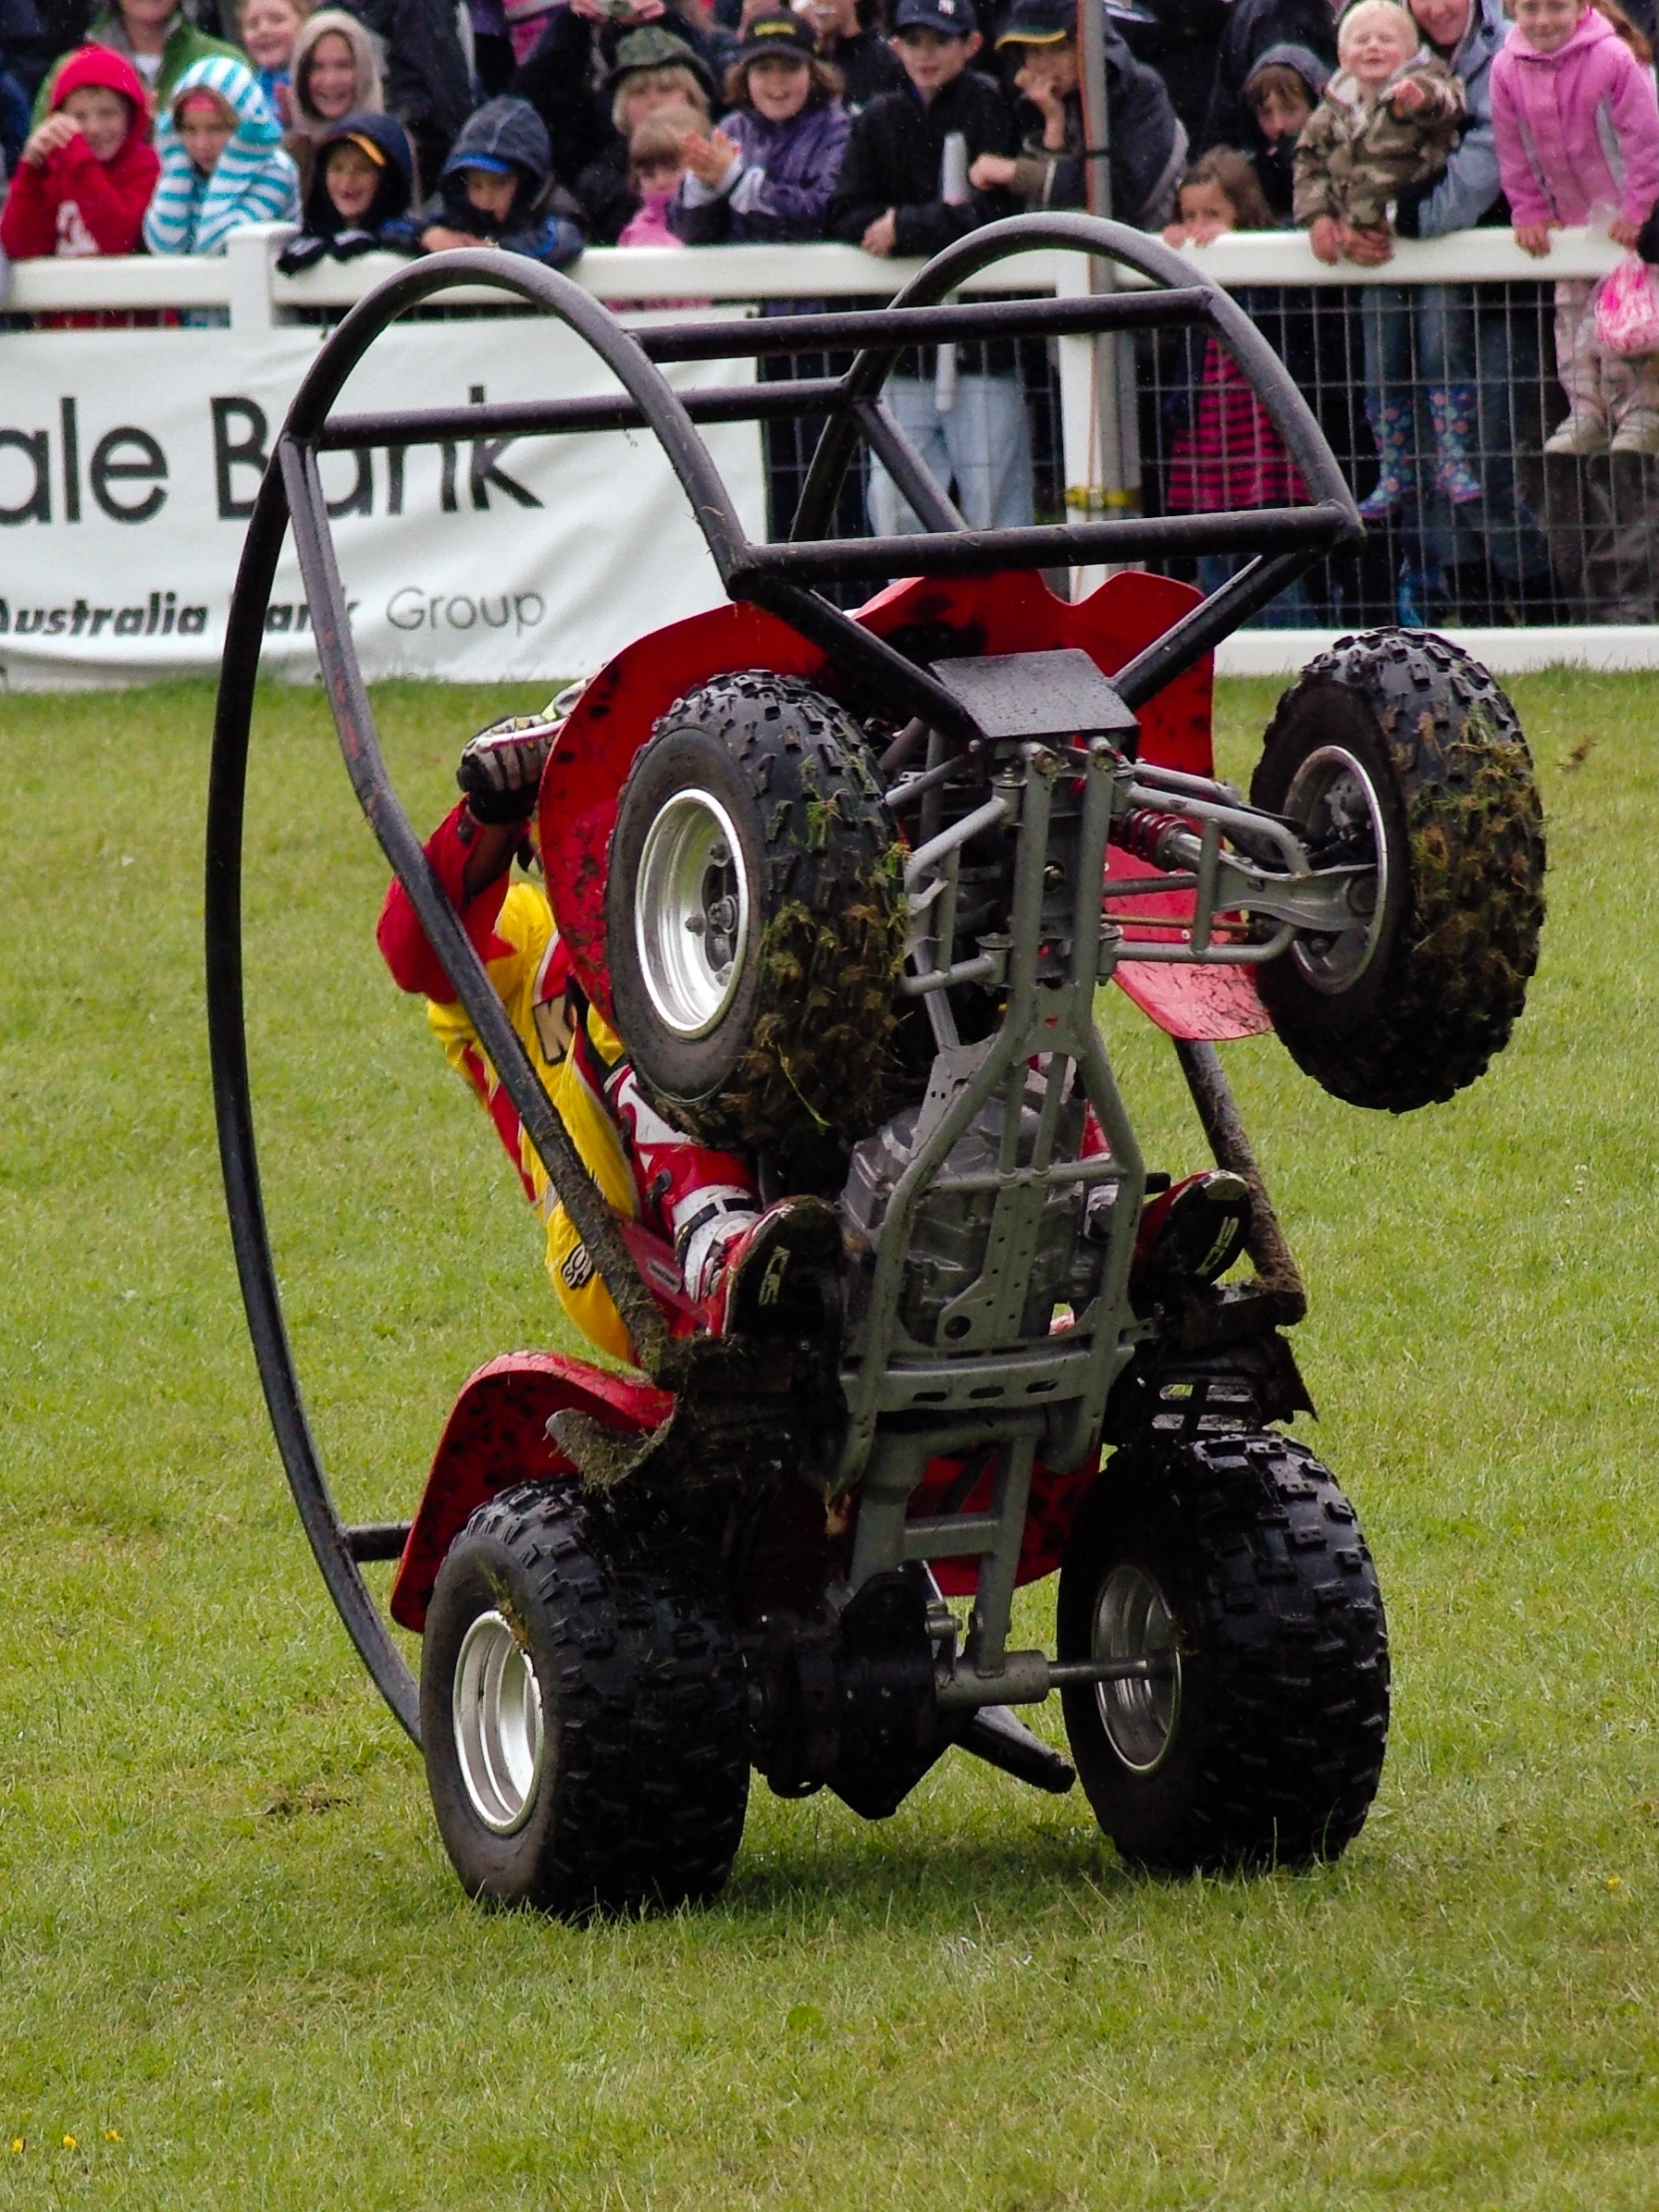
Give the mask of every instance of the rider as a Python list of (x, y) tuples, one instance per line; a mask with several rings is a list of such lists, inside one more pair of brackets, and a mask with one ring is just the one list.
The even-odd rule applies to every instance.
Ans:
[[(763, 1325), (793, 1260), (827, 1260), (834, 1218), (818, 1201), (787, 1199), (763, 1211), (752, 1164), (738, 1155), (702, 1146), (674, 1125), (646, 1098), (620, 1040), (575, 979), (545, 891), (531, 880), (509, 881), (514, 856), (535, 856), (535, 812), (542, 769), (581, 686), (562, 692), (543, 715), (506, 718), (481, 732), (464, 748), (456, 776), (464, 797), (428, 839), (424, 852), (482, 961), (535, 1070), (657, 1294), (681, 1333), (701, 1324), (716, 1334)], [(546, 1265), (559, 1301), (584, 1336), (619, 1359), (637, 1359), (623, 1323), (420, 923), (402, 883), (393, 877), (375, 932), (380, 950), (399, 988), (428, 998), (428, 1021), (450, 1064), (477, 1092), (546, 1227)], [(671, 1246), (679, 1280), (647, 1240), (628, 1233), (630, 1224)]]

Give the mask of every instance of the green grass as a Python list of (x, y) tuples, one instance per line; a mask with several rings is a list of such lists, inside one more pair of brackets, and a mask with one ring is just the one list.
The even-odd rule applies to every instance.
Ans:
[[(1514, 685), (1545, 784), (1553, 864), (1545, 962), (1514, 1045), (1487, 1080), (1449, 1106), (1393, 1122), (1328, 1101), (1264, 1038), (1227, 1057), (1314, 1297), (1298, 1349), (1325, 1419), (1302, 1426), (1362, 1506), (1390, 1611), (1397, 1695), (1389, 1758), (1375, 1818), (1343, 1864), (1313, 1876), (1165, 1886), (1126, 1876), (1076, 1798), (1047, 1800), (951, 1757), (887, 1825), (758, 1792), (730, 1893), (712, 1913), (582, 1932), (467, 1907), (436, 1844), (419, 1764), (354, 1665), (289, 1510), (253, 1373), (223, 1220), (201, 1010), (200, 848), (210, 696), (204, 688), (2, 703), (4, 983), (0, 1075), (0, 2206), (365, 2208), (939, 2207), (1510, 2207), (1607, 2212), (1659, 2204), (1659, 1822), (1656, 1340), (1653, 890), (1642, 851), (1659, 804), (1659, 681), (1552, 674)], [(485, 1128), (377, 967), (370, 927), (384, 872), (349, 796), (314, 692), (263, 699), (250, 817), (251, 1023), (270, 1211), (311, 1412), (343, 1507), (355, 1517), (407, 1510), (451, 1393), (473, 1363), (559, 1334), (530, 1220)], [(519, 696), (391, 686), (376, 696), (389, 756), (417, 821), (441, 810), (458, 736)], [(1180, 1168), (1200, 1155), (1156, 1035), (1116, 999), (1108, 1016), (1156, 1162)], [(1277, 686), (1229, 686), (1223, 759), (1244, 772)]]

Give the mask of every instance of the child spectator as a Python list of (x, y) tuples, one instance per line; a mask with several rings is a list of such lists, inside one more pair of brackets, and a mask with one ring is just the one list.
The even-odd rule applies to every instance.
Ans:
[[(1630, 44), (1607, 16), (1576, 0), (1514, 0), (1515, 27), (1491, 66), (1492, 112), (1502, 182), (1519, 246), (1534, 257), (1548, 255), (1550, 231), (1569, 224), (1603, 226), (1618, 245), (1632, 249), (1659, 193), (1659, 115), (1645, 44), (1627, 23)], [(1570, 412), (1543, 446), (1548, 453), (1659, 453), (1659, 382), (1652, 357), (1607, 356), (1597, 351), (1592, 282), (1570, 279), (1555, 284), (1556, 364)]]
[[(1073, 0), (1017, 0), (996, 44), (1019, 57), (1012, 84), (1040, 120), (1040, 130), (1027, 137), (1016, 159), (982, 155), (970, 172), (970, 182), (982, 190), (1001, 185), (1015, 192), (1029, 210), (1085, 207), (1085, 146)], [(1176, 188), (1188, 158), (1187, 137), (1160, 78), (1152, 68), (1137, 61), (1109, 21), (1105, 27), (1108, 112), (1110, 116), (1109, 185), (1112, 216), (1142, 230), (1159, 228), (1174, 211)]]
[(286, 125), (292, 120), (288, 99), (294, 50), (308, 12), (308, 0), (245, 0), (241, 23), (241, 34), (245, 51), (254, 64), (260, 87), (273, 111)]
[(526, 101), (504, 96), (478, 109), (464, 124), (440, 176), (438, 194), (427, 212), (419, 243), (429, 253), (489, 244), (558, 269), (579, 257), (585, 241), (563, 195), (554, 188), (548, 135), (534, 109)]
[(706, 131), (713, 109), (714, 83), (700, 57), (681, 38), (658, 24), (623, 37), (617, 48), (617, 63), (607, 79), (612, 135), (604, 150), (581, 170), (574, 189), (590, 239), (597, 244), (614, 244), (641, 205), (629, 167), (633, 134), (648, 115), (667, 107), (694, 109)]
[(248, 225), (292, 220), (299, 214), (295, 165), (282, 150), (280, 129), (245, 61), (216, 57), (190, 65), (157, 129), (162, 176), (144, 220), (143, 235), (150, 252), (160, 255), (205, 255), (222, 251), (229, 232)]
[[(972, 0), (896, 0), (894, 45), (907, 80), (904, 89), (879, 96), (853, 120), (839, 182), (829, 211), (828, 231), (877, 257), (932, 255), (973, 229), (1014, 211), (1007, 188), (969, 185), (970, 165), (985, 153), (1011, 158), (1015, 149), (1013, 121), (997, 87), (970, 67), (981, 46)], [(1032, 520), (1033, 490), (1029, 424), (1012, 344), (957, 349), (965, 372), (950, 376), (951, 353), (935, 364), (932, 349), (901, 355), (885, 388), (884, 403), (943, 487), (954, 477), (958, 505), (972, 528), (1024, 525)], [(882, 467), (871, 457), (868, 491), (870, 526), (879, 537), (922, 527)]]
[(1332, 73), (1312, 50), (1291, 43), (1269, 48), (1244, 85), (1241, 101), (1248, 123), (1242, 147), (1251, 162), (1276, 226), (1288, 227), (1293, 223), (1295, 150)]
[[(238, 48), (204, 34), (177, 0), (115, 0), (115, 5), (92, 21), (85, 40), (114, 50), (129, 61), (147, 89), (158, 114), (166, 108), (189, 67), (208, 58), (245, 59)], [(41, 123), (52, 112), (60, 63), (49, 73), (36, 98), (34, 120)]]
[[(1164, 409), (1175, 430), (1165, 501), (1170, 513), (1202, 513), (1303, 503), (1309, 498), (1305, 484), (1249, 380), (1216, 335), (1195, 330), (1188, 334), (1188, 373)], [(1272, 229), (1272, 213), (1249, 160), (1236, 150), (1214, 149), (1188, 171), (1179, 188), (1179, 216), (1162, 234), (1170, 245), (1206, 244), (1227, 231)], [(1299, 578), (1253, 621), (1263, 627), (1311, 627), (1316, 618), (1305, 578)], [(1221, 553), (1199, 556), (1198, 584), (1206, 594), (1216, 591), (1252, 556)]]
[[(647, 53), (654, 49), (662, 66), (690, 67), (712, 108), (719, 79), (737, 54), (739, 43), (728, 29), (712, 24), (698, 0), (563, 0), (551, 8), (540, 41), (510, 81), (508, 92), (531, 102), (547, 127), (554, 152), (556, 181), (575, 192), (598, 226), (589, 235), (612, 243), (631, 209), (605, 221), (583, 187), (584, 172), (609, 154), (613, 179), (626, 185), (626, 142), (634, 123), (618, 123), (608, 111), (624, 71), (648, 66)], [(603, 102), (593, 97), (596, 84), (603, 89)]]
[(408, 215), (412, 196), (413, 162), (407, 137), (397, 120), (381, 113), (348, 117), (316, 142), (312, 184), (305, 198), (301, 231), (278, 256), (277, 269), (290, 275), (314, 265), (325, 256), (342, 263), (377, 249), (413, 253), (418, 249)]
[(712, 137), (689, 136), (684, 149), (686, 170), (673, 220), (682, 239), (691, 244), (820, 240), (847, 144), (850, 124), (838, 100), (838, 79), (816, 57), (812, 29), (803, 16), (776, 9), (757, 14), (748, 25), (740, 58), (724, 87), (732, 110)]
[(140, 249), (145, 214), (161, 170), (151, 142), (149, 111), (143, 87), (129, 63), (107, 48), (89, 45), (68, 57), (56, 76), (51, 116), (29, 136), (0, 219), (0, 249), (12, 259), (134, 254)]
[(665, 107), (647, 115), (633, 133), (628, 146), (631, 180), (640, 205), (621, 232), (617, 244), (622, 247), (681, 247), (684, 242), (671, 226), (670, 215), (686, 172), (686, 148), (691, 142), (706, 143), (707, 120), (691, 107)]
[[(1339, 28), (1339, 68), (1300, 137), (1294, 159), (1294, 211), (1320, 261), (1335, 266), (1354, 242), (1389, 236), (1389, 206), (1401, 191), (1437, 175), (1455, 145), (1466, 110), (1461, 87), (1443, 61), (1423, 46), (1413, 17), (1392, 0), (1359, 0)], [(1360, 504), (1366, 520), (1383, 519), (1415, 493), (1412, 393), (1384, 379), (1384, 362), (1398, 358), (1412, 308), (1403, 286), (1371, 286), (1363, 297), (1367, 414), (1380, 457), (1379, 484)], [(1435, 443), (1437, 486), (1454, 505), (1479, 501), (1485, 489), (1473, 466), (1477, 428), (1473, 387), (1431, 383), (1426, 394)]]
[(385, 104), (380, 73), (371, 42), (355, 16), (340, 8), (326, 8), (308, 17), (296, 36), (292, 50), (284, 119), (287, 129), (282, 143), (298, 168), (301, 195), (309, 194), (316, 142), (350, 115), (383, 112)]

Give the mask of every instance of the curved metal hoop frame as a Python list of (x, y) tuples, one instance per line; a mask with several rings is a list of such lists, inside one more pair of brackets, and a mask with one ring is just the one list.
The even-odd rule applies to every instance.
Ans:
[[(654, 1379), (672, 1388), (677, 1361), (658, 1311), (429, 866), (386, 773), (351, 639), (318, 469), (319, 451), (483, 435), (645, 427), (657, 436), (684, 489), (728, 595), (767, 607), (830, 653), (849, 681), (963, 739), (978, 735), (966, 712), (928, 673), (852, 622), (811, 585), (852, 575), (941, 574), (1128, 560), (1170, 550), (1247, 550), (1259, 556), (1120, 673), (1117, 686), (1131, 707), (1143, 703), (1327, 551), (1362, 534), (1351, 492), (1291, 375), (1235, 304), (1161, 245), (1119, 225), (1063, 214), (992, 224), (939, 255), (900, 291), (890, 308), (687, 325), (633, 335), (577, 283), (527, 261), (476, 250), (436, 255), (388, 278), (354, 307), (322, 346), (292, 404), (256, 500), (229, 614), (210, 777), (206, 873), (207, 994), (216, 1114), (233, 1241), (256, 1359), (285, 1472), (322, 1577), (363, 1664), (408, 1736), (419, 1742), (419, 1690), (359, 1571), (359, 1561), (396, 1555), (402, 1527), (346, 1528), (333, 1501), (309, 1425), (289, 1345), (263, 1202), (248, 1062), (243, 987), (242, 860), (248, 750), (265, 619), (284, 534), (292, 525), (327, 694), (352, 788)], [(875, 402), (902, 348), (913, 344), (1182, 324), (1213, 326), (1251, 381), (1313, 493), (1312, 506), (1213, 516), (1114, 520), (970, 534)], [(400, 313), (460, 284), (483, 285), (543, 308), (579, 334), (616, 378), (623, 396), (334, 417), (338, 393), (373, 342)], [(696, 422), (821, 413), (830, 410), (790, 545), (749, 542)], [(1046, 247), (1131, 267), (1157, 288), (1066, 299), (937, 304), (997, 260)], [(928, 526), (925, 535), (894, 541), (814, 541), (862, 434)], [(657, 361), (813, 351), (860, 347), (846, 376), (678, 394)]]

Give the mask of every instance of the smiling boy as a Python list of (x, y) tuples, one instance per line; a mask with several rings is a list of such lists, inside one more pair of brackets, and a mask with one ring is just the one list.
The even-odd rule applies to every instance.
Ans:
[(68, 58), (58, 73), (51, 114), (28, 138), (0, 220), (0, 247), (14, 259), (132, 254), (138, 250), (144, 214), (161, 169), (151, 142), (144, 89), (124, 58), (99, 46), (87, 46)]

